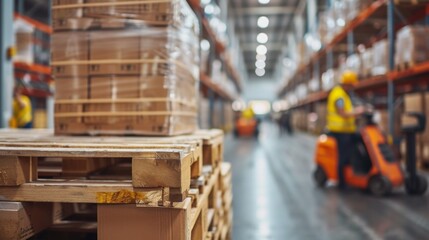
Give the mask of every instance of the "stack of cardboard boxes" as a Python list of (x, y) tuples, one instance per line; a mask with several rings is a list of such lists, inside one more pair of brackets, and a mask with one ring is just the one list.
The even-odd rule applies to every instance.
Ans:
[(199, 37), (198, 20), (185, 1), (159, 1), (55, 0), (53, 6), (52, 69), (56, 84), (55, 129), (57, 134), (84, 134), (88, 133), (166, 135), (189, 133), (196, 129), (197, 103), (199, 64), (198, 57)]

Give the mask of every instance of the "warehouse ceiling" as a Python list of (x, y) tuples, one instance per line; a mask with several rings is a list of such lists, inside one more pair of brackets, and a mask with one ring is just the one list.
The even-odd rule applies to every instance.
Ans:
[[(257, 40), (258, 34), (263, 33), (267, 34), (268, 40), (264, 45), (267, 47), (265, 73), (264, 77), (268, 77), (272, 76), (282, 51), (286, 44), (287, 33), (291, 26), (293, 15), (298, 6), (299, 0), (233, 0), (231, 3), (231, 10), (235, 20), (235, 26), (243, 53), (244, 59), (249, 76), (256, 77), (255, 71), (256, 69), (255, 63), (256, 63), (257, 48), (260, 44)], [(269, 25), (265, 28), (258, 27), (258, 20), (261, 16), (266, 16), (269, 21)], [(260, 40), (265, 40), (263, 35)]]

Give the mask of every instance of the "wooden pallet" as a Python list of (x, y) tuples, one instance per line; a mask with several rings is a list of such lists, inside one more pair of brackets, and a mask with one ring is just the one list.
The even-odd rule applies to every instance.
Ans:
[(223, 161), (223, 152), (224, 148), (223, 145), (224, 139), (224, 135), (222, 131), (220, 130), (213, 129), (211, 130), (201, 130), (196, 132), (195, 134), (200, 136), (203, 137), (203, 149), (204, 147), (203, 154), (204, 152), (203, 161), (204, 165), (210, 165), (214, 167), (216, 166)]
[[(210, 217), (216, 210), (208, 208), (208, 199), (211, 193), (215, 190), (214, 186), (218, 181), (220, 169), (216, 169), (207, 182), (206, 192), (202, 193), (197, 192), (188, 196), (183, 202), (177, 203), (172, 207), (149, 207), (138, 204), (122, 204), (114, 205), (98, 204), (96, 210), (89, 213), (91, 221), (85, 220), (85, 218), (73, 216), (63, 220), (57, 220), (48, 228), (44, 225), (45, 230), (37, 236), (43, 239), (88, 239), (88, 234), (96, 235), (98, 230), (98, 239), (118, 239), (116, 235), (104, 235), (103, 228), (112, 228), (109, 222), (107, 227), (105, 222), (117, 218), (123, 218), (130, 219), (130, 215), (142, 217), (138, 225), (138, 229), (128, 229), (120, 224), (114, 224), (113, 227), (118, 226), (118, 231), (113, 230), (123, 237), (127, 234), (120, 231), (132, 232), (133, 231), (141, 231), (138, 236), (142, 239), (193, 239), (197, 240), (204, 239), (209, 229)], [(157, 238), (148, 238), (147, 234), (157, 227), (147, 221), (162, 225), (163, 230)], [(180, 226), (175, 225), (176, 229), (185, 229), (181, 231), (174, 232), (173, 238), (169, 238), (165, 235), (169, 233), (171, 225), (179, 223)], [(162, 217), (161, 222), (156, 222), (154, 218), (148, 219), (144, 217), (155, 211)], [(32, 234), (26, 234), (30, 237), (44, 228), (39, 227), (37, 231), (33, 230)], [(6, 228), (0, 227), (0, 237)], [(27, 225), (28, 228), (32, 228), (30, 220)], [(15, 221), (13, 225), (23, 224)], [(22, 239), (20, 238), (12, 237), (6, 239)], [(56, 215), (62, 215), (62, 213), (57, 211)]]
[[(131, 139), (124, 137), (119, 137), (114, 140), (106, 140), (99, 138), (83, 137), (79, 138), (69, 137), (57, 137), (50, 135), (45, 135), (40, 131), (26, 131), (26, 139), (16, 131), (6, 133), (2, 131), (4, 138), (0, 140), (0, 193), (7, 200), (13, 201), (70, 202), (86, 202), (90, 203), (105, 202), (119, 203), (124, 202), (143, 202), (154, 205), (167, 201), (183, 201), (190, 186), (192, 175), (199, 176), (201, 167), (201, 142), (195, 142), (197, 137), (189, 140), (187, 144), (165, 143), (149, 143), (151, 140)], [(64, 179), (42, 180), (38, 179), (37, 164), (39, 160), (47, 157), (67, 159), (67, 161), (90, 162), (96, 159), (130, 160), (132, 167), (131, 181), (95, 181), (75, 179)], [(81, 171), (81, 163), (74, 167)]]
[(398, 71), (404, 71), (409, 69), (416, 65), (416, 63), (412, 61), (408, 62), (396, 63), (395, 68)]

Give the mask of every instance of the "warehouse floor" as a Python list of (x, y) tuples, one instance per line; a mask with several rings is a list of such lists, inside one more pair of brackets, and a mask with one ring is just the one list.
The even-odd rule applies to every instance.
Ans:
[(233, 139), (230, 135), (226, 139), (225, 156), (233, 165), (234, 217), (233, 240), (254, 240), (331, 239), (429, 239), (429, 195), (422, 197), (408, 197), (401, 188), (392, 195), (383, 199), (376, 198), (357, 190), (351, 190), (344, 193), (337, 192), (336, 188), (318, 189), (312, 181), (311, 174), (313, 167), (312, 162), (316, 138), (312, 136), (297, 133), (293, 136), (279, 136), (277, 129), (273, 124), (263, 123), (259, 142), (253, 139)]

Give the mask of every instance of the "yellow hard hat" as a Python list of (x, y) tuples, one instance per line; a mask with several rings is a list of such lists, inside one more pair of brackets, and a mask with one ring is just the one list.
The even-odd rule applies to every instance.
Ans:
[(352, 71), (344, 71), (341, 77), (341, 79), (340, 83), (343, 84), (350, 84), (352, 85), (358, 83), (358, 77), (356, 73)]

